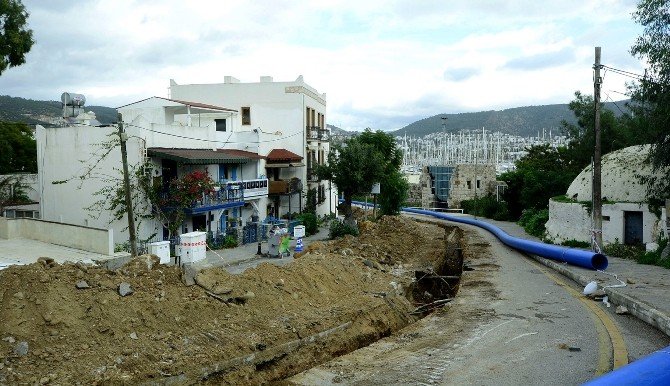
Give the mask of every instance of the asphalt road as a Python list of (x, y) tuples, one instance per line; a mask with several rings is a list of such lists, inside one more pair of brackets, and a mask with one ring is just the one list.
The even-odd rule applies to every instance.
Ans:
[(481, 229), (467, 226), (469, 245), (465, 263), (474, 270), (464, 272), (462, 285), (456, 300), (445, 310), (432, 315), (388, 338), (295, 376), (288, 381), (294, 384), (419, 385), (475, 384), (480, 385), (578, 385), (602, 373), (670, 344), (668, 337), (631, 316), (614, 314), (613, 309), (579, 296), (581, 287), (500, 243), (494, 236)]

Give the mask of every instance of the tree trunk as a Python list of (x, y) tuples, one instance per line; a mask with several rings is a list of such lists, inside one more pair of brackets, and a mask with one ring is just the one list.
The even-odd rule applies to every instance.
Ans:
[(344, 219), (344, 223), (349, 226), (356, 227), (356, 222), (353, 216), (352, 207), (352, 196), (350, 195), (345, 194), (344, 199), (343, 205)]

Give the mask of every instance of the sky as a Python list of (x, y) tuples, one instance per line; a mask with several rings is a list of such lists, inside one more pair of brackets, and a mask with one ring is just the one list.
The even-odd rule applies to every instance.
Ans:
[[(633, 0), (573, 0), (551, 1), (523, 0), (413, 0), (321, 0), (301, 1), (281, 0), (235, 1), (61, 0), (24, 0), (35, 42), (24, 65), (6, 70), (0, 77), (0, 94), (42, 100), (59, 100), (63, 91), (85, 94), (88, 104), (116, 107), (152, 96), (167, 97), (170, 78), (181, 84), (222, 82), (227, 74), (246, 82), (257, 82), (261, 76), (272, 76), (275, 81), (292, 81), (302, 74), (306, 83), (327, 95), (327, 123), (350, 130), (372, 129), (395, 130), (422, 118), (444, 113), (457, 113), (569, 102), (577, 91), (593, 94), (594, 46), (602, 46), (602, 64), (634, 73), (644, 73), (644, 63), (629, 54), (629, 49), (642, 30), (630, 17), (637, 3)], [(627, 77), (605, 71), (602, 100), (625, 100)]]

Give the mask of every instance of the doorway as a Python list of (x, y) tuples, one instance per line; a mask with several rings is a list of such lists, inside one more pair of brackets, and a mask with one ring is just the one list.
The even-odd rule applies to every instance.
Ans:
[(624, 211), (624, 244), (629, 245), (638, 245), (643, 243), (643, 213), (640, 211)]
[(194, 215), (192, 218), (193, 231), (207, 231), (207, 217), (204, 213), (200, 215)]

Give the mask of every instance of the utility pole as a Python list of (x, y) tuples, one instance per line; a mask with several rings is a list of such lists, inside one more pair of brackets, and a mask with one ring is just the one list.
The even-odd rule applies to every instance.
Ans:
[(134, 217), (130, 188), (130, 183), (128, 167), (126, 143), (128, 139), (128, 137), (124, 130), (122, 116), (119, 112), (117, 116), (118, 124), (118, 134), (120, 139), (120, 143), (122, 159), (124, 184), (125, 201), (127, 212), (129, 235), (130, 240), (131, 256), (137, 256), (137, 241)]
[(593, 191), (593, 208), (595, 241), (594, 250), (599, 252), (602, 247), (602, 213), (601, 170), (601, 139), (600, 116), (600, 96), (602, 83), (602, 79), (600, 75), (601, 66), (601, 47), (595, 47), (594, 81), (594, 98), (595, 110), (594, 129), (595, 139), (592, 193)]

